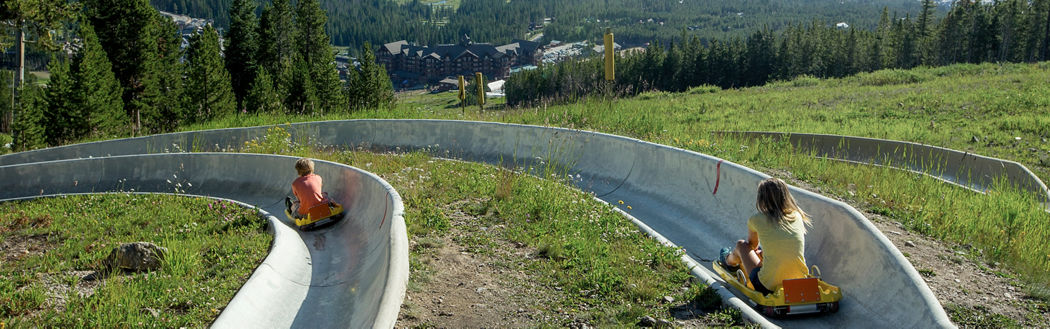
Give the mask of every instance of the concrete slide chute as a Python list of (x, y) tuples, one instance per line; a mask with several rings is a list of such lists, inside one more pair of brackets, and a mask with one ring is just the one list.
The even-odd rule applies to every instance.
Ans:
[(312, 232), (299, 232), (283, 215), (283, 197), (290, 194), (289, 184), (296, 177), (293, 167), (296, 157), (227, 153), (173, 153), (64, 160), (0, 166), (0, 201), (43, 195), (104, 192), (171, 193), (179, 186), (179, 194), (227, 199), (261, 207), (273, 230), (274, 242), (269, 254), (212, 325), (217, 328), (334, 328), (393, 327), (401, 304), (408, 278), (407, 240), (400, 197), (395, 190), (377, 176), (348, 166), (322, 161), (316, 161), (316, 170), (325, 180), (325, 190), (346, 208), (347, 217), (328, 228)]
[[(627, 216), (698, 258), (713, 258), (719, 248), (730, 245), (745, 234), (745, 220), (753, 213), (757, 183), (768, 176), (745, 167), (707, 155), (614, 135), (566, 129), (484, 122), (428, 120), (352, 120), (281, 125), (293, 135), (293, 140), (308, 140), (317, 144), (384, 151), (397, 150), (424, 150), (436, 156), (496, 164), (532, 167), (534, 173), (572, 175), (575, 185), (616, 206), (621, 199), (633, 209), (621, 208)], [(719, 292), (730, 304), (741, 308), (745, 316), (765, 326), (814, 327), (953, 327), (943, 309), (918, 273), (895, 247), (860, 213), (846, 204), (800, 189), (792, 189), (801, 205), (815, 220), (807, 239), (806, 258), (809, 263), (820, 265), (826, 280), (843, 288), (845, 296), (838, 313), (817, 317), (783, 320), (763, 318), (722, 287)], [(247, 140), (264, 137), (268, 126), (181, 133), (67, 146), (0, 157), (0, 165), (92, 156), (162, 152), (173, 149), (208, 151), (240, 146)], [(687, 258), (687, 264), (697, 264), (693, 272), (720, 287), (706, 260), (696, 263)], [(303, 234), (301, 245), (312, 245), (311, 235)], [(308, 294), (302, 298), (330, 299), (336, 296), (312, 296)]]
[(1028, 168), (1017, 162), (951, 149), (924, 144), (902, 141), (849, 136), (822, 134), (742, 131), (738, 132), (722, 132), (718, 134), (751, 138), (769, 138), (775, 140), (787, 140), (800, 152), (810, 152), (815, 156), (856, 163), (882, 165), (925, 174), (938, 179), (982, 192), (994, 188), (997, 180), (1002, 180), (1021, 190), (1030, 192), (1037, 196), (1050, 208), (1050, 189)]

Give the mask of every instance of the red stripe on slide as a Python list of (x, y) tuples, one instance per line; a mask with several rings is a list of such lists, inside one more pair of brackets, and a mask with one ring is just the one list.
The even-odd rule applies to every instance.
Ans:
[(720, 167), (722, 163), (725, 160), (721, 160), (717, 163), (716, 168), (716, 183), (714, 189), (712, 193), (714, 195), (717, 193), (720, 181)]

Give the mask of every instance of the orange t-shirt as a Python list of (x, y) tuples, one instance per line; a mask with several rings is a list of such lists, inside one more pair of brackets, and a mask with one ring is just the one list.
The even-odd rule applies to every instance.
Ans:
[(312, 207), (322, 203), (325, 199), (322, 193), (322, 178), (318, 175), (312, 173), (305, 176), (301, 176), (295, 179), (292, 184), (292, 189), (294, 194), (300, 202), (300, 206), (298, 210), (299, 214), (305, 215)]

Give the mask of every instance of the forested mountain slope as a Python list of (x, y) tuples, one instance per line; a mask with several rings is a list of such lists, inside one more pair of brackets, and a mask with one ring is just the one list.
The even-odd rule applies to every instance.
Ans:
[[(366, 41), (377, 44), (404, 39), (425, 44), (456, 42), (465, 33), (477, 41), (499, 43), (522, 37), (528, 32), (530, 23), (542, 24), (544, 18), (554, 18), (544, 30), (547, 40), (580, 40), (597, 38), (606, 27), (612, 27), (617, 35), (617, 41), (630, 45), (644, 43), (654, 39), (665, 41), (680, 37), (683, 30), (705, 39), (733, 37), (744, 37), (750, 32), (763, 27), (778, 30), (797, 23), (818, 20), (828, 24), (844, 23), (869, 30), (878, 24), (879, 14), (884, 7), (902, 17), (908, 14), (914, 16), (920, 9), (919, 1), (897, 0), (753, 0), (731, 1), (709, 0), (515, 0), (461, 0), (457, 8), (440, 5), (432, 6), (416, 0), (400, 4), (391, 0), (324, 0), (322, 5), (329, 17), (327, 29), (334, 45), (348, 45), (355, 50)], [(158, 9), (197, 17), (215, 19), (217, 26), (225, 28), (229, 23), (228, 9), (233, 0), (150, 0), (151, 4)]]

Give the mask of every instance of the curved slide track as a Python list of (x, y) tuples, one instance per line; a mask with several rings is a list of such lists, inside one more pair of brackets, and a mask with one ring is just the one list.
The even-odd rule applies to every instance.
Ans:
[[(482, 122), (427, 120), (351, 120), (283, 125), (297, 141), (308, 138), (312, 143), (377, 150), (425, 150), (436, 156), (511, 166), (557, 166), (575, 177), (576, 186), (613, 205), (622, 200), (633, 209), (623, 213), (646, 231), (693, 254), (713, 258), (718, 249), (743, 236), (743, 221), (753, 213), (756, 186), (767, 175), (712, 156), (614, 135), (566, 129)], [(698, 264), (686, 254), (682, 260), (693, 266), (693, 273), (714, 286), (729, 304), (741, 309), (745, 317), (765, 327), (953, 327), (936, 298), (910, 263), (862, 214), (845, 204), (804, 190), (792, 188), (800, 204), (815, 220), (807, 239), (806, 259), (822, 268), (825, 280), (842, 287), (845, 295), (838, 313), (817, 317), (790, 319), (767, 319), (752, 310), (710, 271), (707, 262)], [(305, 299), (284, 298), (279, 307), (296, 310), (294, 319), (262, 325), (268, 327), (307, 326), (307, 319), (325, 316), (341, 318), (316, 324), (320, 327), (351, 326), (392, 327), (387, 314), (396, 314), (404, 289), (404, 282), (389, 278), (408, 268), (396, 264), (355, 266), (360, 263), (394, 258), (370, 253), (408, 253), (395, 240), (404, 238), (403, 227), (373, 231), (379, 216), (354, 215), (341, 225), (362, 227), (368, 235), (355, 230), (298, 234), (285, 246), (276, 241), (267, 262), (289, 245), (314, 257), (304, 264), (314, 281), (334, 277), (341, 289), (327, 289), (324, 296), (307, 293)], [(35, 195), (67, 190), (74, 172), (107, 171), (112, 177), (143, 176), (144, 185), (153, 184), (163, 191), (162, 177), (173, 175), (160, 169), (135, 165), (141, 159), (171, 157), (218, 157), (222, 154), (183, 154), (122, 157), (118, 155), (155, 153), (175, 149), (210, 151), (243, 145), (245, 141), (265, 136), (268, 126), (179, 133), (75, 145), (0, 156), (0, 177), (30, 177), (37, 166), (66, 177), (26, 183), (14, 192)], [(253, 160), (242, 162), (207, 160), (184, 173), (246, 170), (253, 173), (214, 183), (235, 200), (238, 192), (275, 184), (273, 192), (258, 193), (249, 203), (268, 205), (291, 177), (282, 176), (291, 166), (291, 159), (267, 156), (226, 154)], [(264, 298), (249, 297), (254, 291), (291, 289), (285, 285), (303, 285), (303, 281), (285, 280), (260, 288), (246, 284), (216, 322), (220, 326), (284, 311), (269, 308)], [(400, 201), (384, 182), (392, 207), (349, 202), (353, 208), (393, 208), (395, 222), (400, 221)], [(366, 275), (386, 274), (385, 288), (363, 289)], [(321, 266), (316, 252), (331, 252), (332, 262), (346, 265)], [(73, 192), (113, 191), (114, 181)], [(254, 313), (231, 313), (237, 303), (247, 303)], [(253, 274), (252, 281), (264, 271), (284, 271), (274, 265), (263, 265)], [(316, 234), (324, 234), (323, 245), (341, 247), (318, 250)], [(298, 233), (279, 222), (276, 233)], [(5, 179), (1, 198), (12, 198), (11, 194)], [(192, 193), (211, 192), (195, 183)], [(103, 156), (99, 159), (35, 162)], [(355, 195), (364, 190), (343, 189), (342, 194)], [(361, 177), (375, 177), (346, 166)], [(123, 166), (108, 165), (106, 161), (125, 161)], [(365, 247), (354, 239), (369, 239)], [(378, 202), (384, 198), (373, 197), (367, 202)], [(306, 315), (300, 310), (309, 309), (316, 313)], [(334, 180), (325, 175), (327, 187)]]
[[(312, 232), (300, 232), (285, 218), (283, 197), (289, 194), (289, 183), (296, 177), (293, 168), (296, 157), (227, 153), (175, 153), (168, 154), (134, 155), (41, 162), (0, 167), (0, 201), (13, 199), (60, 194), (110, 192), (173, 193), (178, 183), (180, 194), (235, 200), (245, 205), (263, 205), (262, 214), (269, 220), (274, 239), (270, 252), (212, 325), (217, 328), (336, 328), (393, 327), (408, 279), (408, 254), (402, 202), (396, 191), (381, 179), (367, 172), (343, 165), (322, 161), (316, 161), (316, 172), (324, 177), (326, 190), (348, 209), (346, 217), (329, 228)], [(280, 214), (281, 220), (269, 214)]]
[(1031, 170), (1017, 162), (924, 144), (902, 141), (838, 135), (798, 133), (735, 131), (717, 133), (722, 135), (781, 140), (785, 139), (802, 152), (811, 152), (814, 156), (856, 163), (888, 166), (928, 175), (935, 178), (981, 192), (994, 188), (996, 181), (1002, 179), (1019, 189), (1037, 195), (1050, 211), (1050, 189)]

